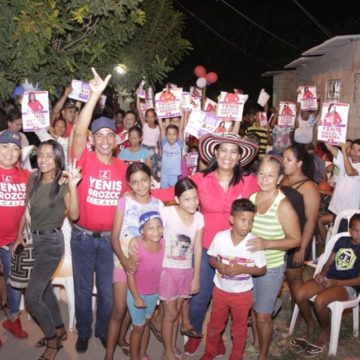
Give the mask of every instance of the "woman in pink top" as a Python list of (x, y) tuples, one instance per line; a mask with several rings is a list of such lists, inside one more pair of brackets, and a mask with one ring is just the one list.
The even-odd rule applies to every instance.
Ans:
[[(200, 291), (191, 298), (189, 314), (191, 323), (197, 334), (201, 334), (203, 321), (209, 304), (213, 287), (214, 270), (209, 266), (207, 251), (216, 233), (231, 228), (229, 220), (231, 205), (236, 198), (247, 198), (258, 190), (256, 179), (253, 175), (243, 177), (241, 167), (251, 162), (258, 150), (258, 146), (243, 139), (236, 135), (230, 133), (221, 135), (209, 134), (200, 139), (199, 147), (200, 155), (208, 164), (204, 172), (195, 174), (191, 178), (197, 186), (200, 203), (200, 210), (204, 217), (205, 224), (202, 244), (203, 248), (200, 277)], [(186, 353), (191, 354), (195, 352), (201, 340), (200, 338), (190, 338), (185, 347)], [(225, 351), (225, 346), (221, 344), (219, 354)], [(154, 196), (161, 192), (153, 191)]]

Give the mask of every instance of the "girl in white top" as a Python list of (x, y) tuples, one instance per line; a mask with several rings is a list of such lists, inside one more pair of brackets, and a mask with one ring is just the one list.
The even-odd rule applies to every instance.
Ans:
[(154, 109), (147, 109), (144, 116), (141, 110), (140, 100), (138, 96), (136, 102), (138, 115), (143, 129), (143, 139), (142, 144), (148, 147), (152, 148), (156, 148), (160, 139), (160, 129), (157, 123), (157, 118), (156, 113)]
[[(198, 212), (199, 201), (197, 189), (195, 184), (190, 178), (183, 178), (175, 184), (175, 200), (178, 205), (166, 207), (160, 210), (164, 228), (165, 252), (163, 263), (163, 268), (160, 280), (159, 291), (159, 298), (162, 300), (165, 311), (162, 326), (162, 332), (164, 343), (164, 354), (162, 359), (167, 360), (175, 360), (179, 358), (180, 353), (176, 346), (178, 320), (184, 300), (188, 298), (199, 291), (201, 252), (202, 254), (202, 236), (204, 224), (204, 220), (203, 215)], [(182, 321), (182, 333), (190, 333), (191, 336), (197, 335), (194, 329), (192, 329), (189, 321), (187, 330), (185, 330), (185, 322)], [(194, 269), (192, 262), (194, 254)]]

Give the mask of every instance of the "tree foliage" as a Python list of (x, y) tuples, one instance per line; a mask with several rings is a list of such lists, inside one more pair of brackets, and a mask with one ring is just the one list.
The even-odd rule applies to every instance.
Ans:
[[(190, 48), (189, 42), (181, 38), (181, 31), (183, 27), (183, 19), (181, 14), (174, 11), (169, 0), (38, 0), (0, 0), (2, 11), (0, 15), (0, 42), (1, 46), (0, 59), (0, 96), (4, 97), (10, 94), (14, 87), (26, 78), (33, 83), (38, 82), (42, 88), (54, 93), (56, 86), (67, 86), (72, 79), (87, 79), (90, 73), (89, 68), (94, 65), (101, 74), (112, 72), (116, 64), (125, 63), (130, 71), (122, 80), (122, 86), (132, 87), (142, 75), (146, 75), (151, 83), (161, 80), (166, 74), (182, 57)], [(118, 78), (114, 76), (115, 85)]]

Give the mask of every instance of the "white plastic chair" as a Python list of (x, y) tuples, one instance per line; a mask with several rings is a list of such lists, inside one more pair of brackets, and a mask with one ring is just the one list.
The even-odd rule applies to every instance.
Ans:
[(65, 249), (63, 258), (57, 269), (54, 274), (52, 281), (57, 297), (60, 298), (60, 291), (59, 287), (63, 287), (65, 291), (68, 308), (69, 318), (69, 323), (68, 328), (71, 332), (74, 328), (75, 324), (75, 303), (74, 284), (72, 266), (71, 248), (70, 244), (71, 236), (71, 225), (69, 220), (65, 218), (62, 229), (64, 236), (64, 241)]
[[(327, 305), (331, 312), (331, 325), (330, 342), (328, 356), (336, 355), (337, 351), (338, 341), (340, 329), (341, 324), (342, 314), (345, 309), (352, 308), (353, 310), (353, 335), (357, 337), (359, 329), (359, 309), (360, 295), (347, 301), (335, 301)], [(334, 245), (339, 238), (343, 236), (347, 236), (351, 235), (347, 232), (343, 232), (333, 236), (329, 241), (326, 246), (324, 253), (320, 256), (318, 264), (314, 274), (314, 277), (319, 273), (326, 262), (330, 255)], [(299, 312), (299, 308), (297, 304), (295, 304), (291, 320), (289, 331), (289, 335), (292, 335), (295, 327), (296, 322)], [(314, 301), (316, 297), (316, 295), (309, 300)]]
[(341, 220), (346, 219), (347, 221), (347, 231), (349, 231), (349, 223), (352, 216), (357, 213), (360, 213), (360, 210), (356, 209), (348, 209), (341, 211), (335, 218), (333, 226), (329, 228), (327, 233), (326, 244), (332, 236), (338, 233)]

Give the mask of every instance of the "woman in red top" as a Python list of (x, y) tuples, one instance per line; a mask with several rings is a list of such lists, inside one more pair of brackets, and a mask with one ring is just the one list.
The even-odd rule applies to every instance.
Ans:
[(32, 92), (30, 92), (28, 98), (29, 98), (28, 105), (32, 112), (40, 112), (43, 110), (43, 106), (36, 98), (34, 93)]
[(15, 337), (20, 339), (24, 339), (28, 337), (28, 333), (22, 329), (21, 321), (19, 316), (20, 312), (21, 291), (12, 287), (8, 284), (8, 280), (10, 273), (10, 269), (12, 250), (18, 234), (19, 224), (25, 208), (26, 186), (30, 173), (18, 167), (18, 163), (21, 153), (21, 139), (19, 133), (11, 130), (5, 130), (0, 135), (0, 217), (3, 221), (0, 222), (0, 262), (3, 266), (4, 278), (6, 283), (8, 304), (9, 305), (8, 318), (3, 322), (2, 326)]
[[(202, 325), (211, 297), (213, 287), (214, 269), (209, 266), (207, 252), (212, 240), (217, 232), (230, 228), (229, 216), (232, 202), (238, 198), (247, 198), (258, 189), (256, 178), (252, 175), (243, 177), (241, 167), (249, 163), (256, 155), (259, 146), (242, 139), (238, 136), (233, 134), (214, 135), (210, 134), (200, 139), (199, 149), (201, 157), (208, 165), (204, 172), (195, 174), (190, 178), (197, 184), (200, 203), (200, 210), (204, 217), (205, 224), (202, 244), (203, 248), (200, 279), (200, 292), (191, 298), (189, 311), (190, 321), (193, 328), (182, 332), (188, 335), (198, 336), (190, 337), (185, 346), (185, 352), (191, 354), (195, 352), (201, 340)], [(219, 355), (225, 352), (224, 344), (220, 344)], [(155, 196), (158, 191), (153, 191)]]

